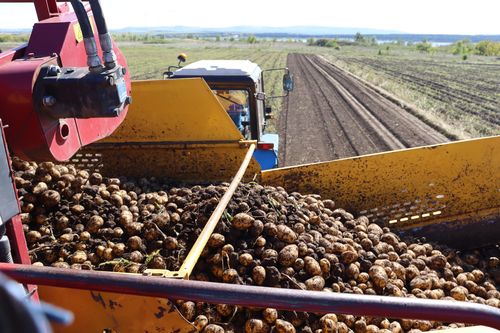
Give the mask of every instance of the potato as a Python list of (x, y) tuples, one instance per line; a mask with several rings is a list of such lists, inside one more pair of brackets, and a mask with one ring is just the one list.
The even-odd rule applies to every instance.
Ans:
[(253, 282), (257, 285), (262, 286), (266, 278), (266, 271), (264, 267), (260, 266), (255, 266), (252, 271), (252, 276)]
[(287, 267), (290, 266), (295, 263), (299, 255), (298, 246), (294, 244), (290, 245), (288, 245), (283, 248), (279, 253), (278, 259), (278, 263), (283, 267)]
[(349, 251), (349, 250), (341, 253), (341, 258), (343, 263), (347, 265), (352, 263), (356, 261), (358, 258), (358, 254), (354, 251)]
[(208, 324), (203, 331), (203, 333), (223, 333), (225, 332), (223, 328), (221, 326), (213, 324)]
[(403, 331), (400, 323), (396, 321), (392, 321), (389, 326), (389, 331), (390, 329), (391, 333), (402, 333)]
[(468, 292), (467, 288), (466, 288), (462, 286), (457, 286), (450, 291), (450, 296), (454, 298), (456, 300), (462, 301), (466, 301), (467, 300)]
[(447, 263), (447, 260), (445, 256), (441, 254), (436, 254), (438, 255), (434, 255), (429, 258), (428, 257), (429, 267), (435, 270), (444, 269)]
[(500, 299), (496, 298), (490, 298), (486, 300), (485, 304), (493, 307), (500, 308)]
[(314, 276), (311, 278), (305, 281), (305, 283), (307, 290), (312, 290), (319, 291), (323, 290), (323, 289), (325, 285), (325, 281), (323, 277), (318, 275), (319, 276)]
[(259, 247), (263, 247), (265, 246), (267, 242), (265, 238), (263, 237), (258, 237), (255, 241), (255, 246)]
[(330, 273), (331, 269), (331, 265), (329, 260), (325, 258), (321, 258), (319, 262), (320, 267), (323, 274), (323, 275), (328, 274)]
[(134, 218), (132, 212), (125, 210), (120, 213), (120, 224), (124, 227), (126, 227), (128, 225), (133, 223)]
[(430, 321), (422, 320), (416, 320), (413, 325), (413, 327), (422, 331), (428, 331), (434, 327)]
[(132, 250), (138, 250), (142, 249), (143, 245), (142, 239), (138, 236), (133, 236), (129, 238), (127, 242), (128, 247)]
[(323, 317), (321, 321), (322, 333), (337, 333), (337, 323), (330, 319), (323, 319)]
[(40, 198), (43, 205), (48, 208), (52, 208), (56, 206), (60, 203), (61, 199), (60, 193), (54, 190), (47, 190), (42, 193)]
[(296, 331), (294, 326), (289, 322), (284, 320), (278, 319), (277, 318), (275, 325), (275, 327), (276, 333), (295, 333)]
[(289, 244), (293, 243), (297, 240), (297, 236), (295, 232), (290, 228), (284, 225), (278, 225), (277, 228), (277, 235), (276, 235), (279, 240)]
[(196, 314), (196, 310), (195, 303), (190, 301), (186, 301), (188, 302), (184, 302), (180, 308), (180, 311), (182, 315), (187, 319), (185, 320), (191, 321), (195, 318)]
[(432, 280), (427, 276), (418, 276), (416, 277), (410, 281), (410, 287), (413, 289), (417, 288), (421, 290), (427, 290), (432, 288)]
[(26, 237), (26, 241), (30, 244), (38, 242), (41, 238), (42, 236), (40, 232), (31, 230), (27, 233), (25, 237)]
[(224, 235), (217, 233), (213, 233), (210, 237), (207, 243), (208, 246), (214, 248), (219, 248), (225, 245), (225, 239)]
[(305, 269), (309, 275), (313, 276), (318, 275), (320, 275), (322, 271), (321, 272), (321, 267), (319, 263), (313, 258), (309, 256), (304, 257)]
[(253, 226), (255, 219), (251, 216), (245, 213), (239, 213), (235, 215), (231, 221), (232, 226), (236, 229), (239, 230), (246, 230)]
[(354, 332), (357, 333), (364, 333), (366, 332), (367, 326), (366, 322), (363, 318), (358, 320), (354, 323)]
[(369, 274), (370, 278), (377, 287), (381, 288), (385, 288), (386, 284), (387, 286), (388, 278), (387, 273), (383, 267), (377, 265), (373, 265), (369, 270)]
[(234, 283), (238, 282), (239, 278), (238, 272), (234, 269), (227, 269), (223, 271), (223, 276), (222, 274), (223, 282), (226, 283)]
[(380, 331), (378, 327), (375, 325), (367, 325), (365, 332), (368, 333), (378, 333)]
[(258, 319), (250, 319), (245, 322), (245, 333), (266, 333), (270, 331), (270, 328), (266, 322), (262, 320)]
[(33, 194), (37, 195), (41, 194), (49, 189), (46, 183), (44, 182), (40, 182), (36, 185), (35, 185), (32, 191)]
[(239, 256), (239, 261), (241, 265), (245, 266), (249, 266), (253, 261), (253, 256), (249, 253), (244, 253)]
[(326, 314), (320, 318), (320, 324), (324, 333), (336, 333), (337, 331), (337, 324), (338, 320), (336, 315), (334, 314)]
[(337, 325), (337, 333), (347, 333), (352, 332), (347, 324), (343, 322), (338, 322)]
[(235, 308), (233, 305), (223, 304), (217, 304), (216, 307), (217, 312), (222, 316), (225, 317), (232, 315), (234, 312)]
[(193, 323), (193, 324), (198, 331), (199, 332), (203, 331), (203, 330), (208, 324), (208, 318), (204, 315), (198, 315), (195, 319)]
[(263, 310), (262, 315), (263, 318), (267, 324), (272, 325), (275, 323), (278, 317), (278, 312), (276, 309), (272, 308), (267, 308)]

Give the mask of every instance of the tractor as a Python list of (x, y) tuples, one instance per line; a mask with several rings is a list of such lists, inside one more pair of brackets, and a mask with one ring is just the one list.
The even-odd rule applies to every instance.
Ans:
[[(279, 68), (262, 70), (257, 64), (247, 60), (204, 60), (195, 62), (183, 67), (179, 64), (187, 59), (185, 54), (180, 54), (178, 66), (170, 66), (163, 76), (168, 79), (193, 78), (203, 78), (217, 98), (245, 139), (258, 141), (254, 156), (263, 170), (274, 168), (278, 166), (278, 158), (279, 136), (273, 133), (265, 133), (268, 120), (272, 118), (272, 110), (270, 106), (266, 106), (266, 101), (276, 98), (286, 98), (293, 89), (293, 77), (288, 68)], [(283, 95), (265, 95), (265, 74), (273, 71), (283, 71)], [(172, 72), (173, 67), (177, 69)]]

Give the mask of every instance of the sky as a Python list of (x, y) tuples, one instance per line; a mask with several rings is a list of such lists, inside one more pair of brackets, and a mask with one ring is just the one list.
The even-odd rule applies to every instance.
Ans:
[[(248, 1), (234, 0), (230, 1), (200, 0), (169, 1), (163, 0), (100, 0), (110, 29), (118, 29), (126, 27), (188, 26), (203, 27), (260, 26), (282, 27), (289, 26), (316, 26), (362, 28), (393, 30), (405, 33), (438, 34), (500, 34), (500, 0), (310, 0), (306, 1), (288, 0), (258, 0)], [(17, 28), (30, 28), (37, 19), (33, 4), (8, 4), (0, 3), (0, 29)]]

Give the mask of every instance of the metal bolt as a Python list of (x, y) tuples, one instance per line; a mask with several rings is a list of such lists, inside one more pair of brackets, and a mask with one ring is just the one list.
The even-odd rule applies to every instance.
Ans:
[(58, 66), (51, 65), (48, 70), (47, 75), (50, 76), (58, 76), (62, 71), (60, 67)]
[(115, 80), (113, 76), (108, 76), (106, 79), (107, 83), (111, 86), (115, 84)]
[(46, 107), (51, 107), (55, 105), (56, 104), (56, 100), (55, 97), (48, 95), (49, 96), (44, 96), (42, 100), (42, 104)]

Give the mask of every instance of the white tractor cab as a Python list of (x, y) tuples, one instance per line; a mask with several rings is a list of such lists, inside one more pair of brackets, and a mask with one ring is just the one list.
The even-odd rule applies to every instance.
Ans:
[[(271, 118), (271, 108), (265, 106), (265, 101), (272, 98), (287, 97), (289, 92), (293, 90), (293, 77), (287, 68), (263, 70), (256, 64), (248, 60), (204, 60), (195, 62), (184, 67), (180, 67), (181, 62), (186, 58), (183, 53), (179, 57), (179, 66), (170, 66), (168, 71), (163, 74), (166, 79), (201, 77), (205, 80), (242, 134), (246, 139), (259, 141), (254, 156), (263, 170), (278, 167), (278, 153), (279, 135), (269, 133), (264, 135), (267, 120)], [(266, 96), (264, 88), (264, 73), (270, 71), (283, 71), (283, 88), (284, 94), (280, 96)], [(174, 67), (178, 70), (171, 71)]]

